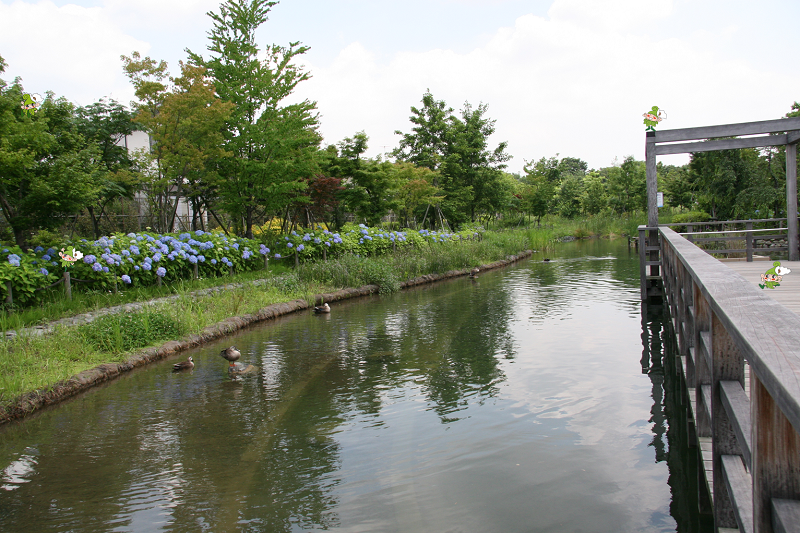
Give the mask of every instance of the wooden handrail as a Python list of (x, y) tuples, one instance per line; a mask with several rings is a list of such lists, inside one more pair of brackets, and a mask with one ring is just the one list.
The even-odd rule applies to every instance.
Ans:
[[(675, 324), (680, 355), (687, 358), (685, 373), (688, 387), (695, 390), (697, 436), (711, 438), (713, 457), (713, 500), (716, 526), (760, 533), (778, 531), (773, 524), (785, 523), (800, 506), (800, 317), (760, 291), (750, 282), (667, 227), (660, 227), (660, 240), (664, 289)], [(750, 397), (745, 401), (745, 360), (750, 368)], [(748, 485), (751, 493), (745, 497), (742, 491)]]

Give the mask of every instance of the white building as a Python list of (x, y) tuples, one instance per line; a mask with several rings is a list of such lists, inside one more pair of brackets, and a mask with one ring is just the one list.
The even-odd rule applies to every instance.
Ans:
[[(191, 229), (191, 224), (193, 213), (192, 207), (186, 197), (181, 197), (179, 200), (175, 221), (172, 228), (168, 229), (169, 232), (187, 231)], [(152, 149), (153, 144), (153, 140), (147, 133), (140, 131), (134, 131), (133, 133), (120, 140), (118, 144), (125, 147), (129, 153), (136, 150), (147, 149)], [(140, 217), (146, 216), (148, 211), (148, 202), (144, 193), (140, 191), (135, 194), (134, 199), (139, 205), (139, 213)], [(203, 212), (201, 216), (203, 217), (203, 224), (207, 224), (207, 213)]]

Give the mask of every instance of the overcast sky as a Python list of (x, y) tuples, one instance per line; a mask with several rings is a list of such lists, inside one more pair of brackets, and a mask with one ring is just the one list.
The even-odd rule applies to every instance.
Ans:
[[(460, 111), (464, 102), (489, 104), (487, 116), (497, 121), (491, 146), (508, 141), (509, 171), (520, 171), (526, 161), (557, 155), (583, 158), (593, 168), (608, 166), (629, 156), (644, 159), (643, 113), (656, 104), (668, 113), (659, 130), (781, 118), (800, 97), (800, 73), (796, 53), (800, 2), (795, 0), (441, 0), (281, 0), (256, 36), (260, 46), (300, 41), (311, 49), (302, 59), (313, 78), (297, 87), (297, 96), (317, 101), (324, 144), (333, 144), (363, 129), (370, 138), (370, 157), (390, 150), (398, 144), (394, 130), (410, 131), (410, 106), (417, 105), (428, 87), (435, 98)], [(212, 24), (206, 12), (218, 10), (219, 0), (115, 0), (45, 1), (0, 0), (0, 53), (9, 65), (3, 77), (7, 82), (20, 75), (26, 91), (44, 94), (48, 89), (82, 106), (108, 95), (127, 105), (135, 96), (122, 70), (121, 54), (139, 53), (167, 61), (174, 75), (188, 48), (207, 57), (207, 33)], [(687, 155), (660, 157), (666, 163), (683, 164)]]

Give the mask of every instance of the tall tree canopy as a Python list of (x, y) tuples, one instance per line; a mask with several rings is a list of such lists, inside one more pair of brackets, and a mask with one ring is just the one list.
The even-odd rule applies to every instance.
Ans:
[(482, 103), (474, 109), (467, 101), (459, 117), (452, 114), (453, 110), (443, 101), (437, 101), (428, 90), (422, 97), (423, 108), (412, 107), (410, 121), (415, 125), (410, 133), (395, 132), (402, 137), (399, 147), (392, 152), (399, 161), (409, 162), (439, 172), (432, 184), (444, 193), (440, 206), (442, 213), (452, 222), (459, 223), (468, 220), (475, 221), (479, 213), (496, 212), (503, 203), (500, 199), (502, 186), (498, 183), (506, 162), (510, 157), (505, 151), (508, 143), (502, 142), (494, 149), (489, 148), (488, 139), (495, 131), (495, 121), (485, 117), (488, 106)]
[(208, 12), (215, 24), (209, 35), (210, 42), (208, 49), (213, 55), (208, 59), (187, 50), (192, 62), (207, 69), (222, 100), (235, 105), (225, 132), (225, 149), (233, 153), (233, 157), (220, 161), (218, 167), (222, 178), (219, 190), (222, 206), (240, 222), (247, 237), (252, 237), (252, 226), (263, 213), (282, 210), (293, 200), (294, 192), (305, 187), (304, 179), (313, 176), (315, 168), (314, 153), (321, 139), (317, 131), (316, 103), (308, 100), (286, 105), (285, 100), (300, 82), (309, 79), (310, 75), (293, 62), (297, 56), (304, 54), (309, 48), (293, 41), (287, 48), (274, 44), (261, 51), (255, 40), (255, 31), (268, 19), (267, 14), (277, 2), (264, 0), (227, 0), (220, 7), (219, 13)]
[[(24, 90), (18, 77), (11, 86), (0, 78), (0, 204), (3, 216), (11, 227), (17, 244), (24, 247), (31, 230), (40, 227), (55, 227), (63, 222), (63, 216), (77, 213), (96, 200), (99, 193), (98, 176), (101, 169), (101, 153), (96, 145), (88, 143), (78, 130), (74, 106), (63, 98), (56, 99), (51, 92), (32, 116), (24, 114), (20, 104)], [(0, 74), (5, 71), (6, 62), (0, 56)]]

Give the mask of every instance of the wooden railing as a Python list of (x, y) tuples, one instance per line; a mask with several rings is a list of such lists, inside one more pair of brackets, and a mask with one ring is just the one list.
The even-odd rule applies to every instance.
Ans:
[(663, 285), (677, 340), (685, 382), (692, 402), (697, 440), (711, 462), (707, 473), (716, 527), (756, 533), (800, 531), (800, 317), (761, 292), (741, 276), (668, 228), (660, 227), (659, 232)]
[[(689, 241), (697, 244), (708, 253), (725, 255), (734, 254), (744, 254), (748, 262), (752, 261), (754, 253), (762, 252), (766, 253), (780, 251), (788, 251), (788, 228), (786, 224), (787, 218), (773, 218), (769, 219), (735, 220), (666, 224), (660, 224), (658, 226), (686, 228), (687, 232), (681, 232)], [(744, 248), (708, 248), (714, 243), (723, 243), (727, 245), (733, 242), (744, 242)], [(787, 245), (773, 246), (775, 245), (764, 246), (764, 243), (776, 240), (787, 240)], [(776, 226), (758, 228), (757, 226)]]

